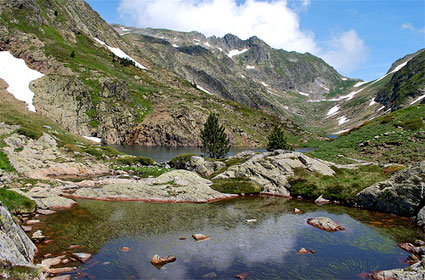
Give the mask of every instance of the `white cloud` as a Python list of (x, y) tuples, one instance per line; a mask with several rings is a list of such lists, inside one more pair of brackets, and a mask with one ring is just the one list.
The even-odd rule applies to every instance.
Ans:
[(405, 23), (401, 25), (402, 30), (403, 29), (407, 29), (410, 30), (414, 32), (423, 33), (425, 33), (425, 27), (417, 29), (410, 23)]
[(314, 33), (300, 28), (300, 19), (297, 13), (302, 8), (306, 9), (310, 4), (310, 0), (274, 0), (270, 1), (248, 0), (241, 4), (237, 4), (235, 0), (121, 0), (119, 8), (120, 17), (128, 24), (141, 27), (164, 28), (181, 31), (199, 31), (208, 36), (216, 35), (221, 37), (228, 33), (234, 34), (242, 39), (246, 39), (252, 36), (257, 36), (273, 47), (302, 53), (309, 52), (323, 58), (338, 70), (347, 73), (365, 58), (366, 48), (364, 43), (353, 29), (336, 38), (332, 38), (328, 45), (320, 46), (315, 40)]
[(414, 30), (412, 31), (416, 30), (415, 29), (411, 23), (405, 23), (400, 26), (404, 29)]
[(320, 56), (324, 58), (327, 62), (343, 73), (349, 73), (353, 70), (361, 63), (365, 62), (367, 57), (368, 49), (363, 40), (360, 38), (355, 30), (352, 29), (346, 32), (342, 32), (339, 36), (334, 36), (327, 44), (327, 51), (323, 52)]
[(299, 16), (287, 6), (287, 1), (281, 0), (269, 2), (263, 2), (252, 0), (248, 0), (244, 3), (239, 5), (233, 0), (122, 0), (119, 9), (122, 19), (129, 19), (131, 24), (143, 27), (164, 28), (183, 31), (199, 31), (208, 36), (214, 35), (223, 36), (228, 33), (236, 35), (244, 40), (254, 35), (264, 40), (270, 45), (288, 50), (296, 50), (300, 52), (316, 52), (318, 48), (314, 40), (314, 36), (311, 32), (301, 30), (299, 24)]

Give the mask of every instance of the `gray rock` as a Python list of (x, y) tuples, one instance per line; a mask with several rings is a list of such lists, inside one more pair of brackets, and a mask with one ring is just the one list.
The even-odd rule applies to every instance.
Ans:
[(343, 231), (346, 229), (345, 228), (341, 226), (341, 225), (329, 218), (325, 217), (317, 217), (313, 218), (309, 218), (307, 221), (307, 223), (314, 227), (319, 228), (319, 229), (331, 232), (339, 231)]
[(308, 157), (299, 152), (275, 151), (272, 153), (269, 152), (257, 154), (252, 152), (244, 152), (231, 157), (240, 159), (245, 158), (247, 160), (243, 163), (232, 166), (222, 173), (216, 176), (214, 179), (222, 179), (240, 177), (247, 177), (264, 188), (262, 193), (285, 196), (290, 196), (289, 189), (291, 187), (288, 182), (288, 177), (293, 176), (295, 168), (305, 168), (313, 172), (317, 172), (323, 175), (333, 176), (335, 172), (331, 169), (332, 163), (319, 160)]
[(193, 156), (189, 162), (187, 164), (186, 169), (190, 171), (194, 171), (201, 175), (202, 176), (209, 176), (214, 173), (227, 166), (226, 165), (226, 164), (222, 162), (218, 161), (208, 161), (204, 160), (204, 158), (197, 156)]
[[(355, 201), (356, 205), (360, 207), (378, 211), (391, 213), (407, 217), (415, 216), (419, 212), (420, 208), (423, 204), (425, 197), (425, 161), (424, 161), (409, 168), (397, 172), (391, 176), (388, 180), (374, 184), (357, 194)], [(422, 211), (418, 220), (422, 223), (424, 215)]]
[(377, 280), (388, 280), (392, 279), (397, 280), (410, 280), (425, 279), (425, 266), (423, 261), (422, 261), (415, 264), (414, 264), (407, 268), (403, 269), (396, 269), (383, 271), (375, 273), (372, 275), (372, 279)]
[(203, 203), (228, 198), (237, 197), (237, 195), (224, 194), (211, 189), (212, 182), (201, 177), (197, 173), (184, 170), (175, 170), (164, 174), (156, 178), (150, 178), (138, 180), (128, 179), (108, 179), (97, 181), (95, 187), (88, 187), (77, 189), (73, 195), (74, 197), (98, 199), (113, 200), (132, 200), (162, 202), (196, 202)]
[(423, 207), (418, 213), (416, 217), (416, 221), (417, 225), (421, 227), (424, 231), (425, 229), (425, 207)]
[(0, 203), (0, 262), (14, 266), (18, 266), (33, 267), (32, 263), (34, 256), (37, 251), (36, 247), (25, 233), (13, 220), (10, 214), (6, 208)]

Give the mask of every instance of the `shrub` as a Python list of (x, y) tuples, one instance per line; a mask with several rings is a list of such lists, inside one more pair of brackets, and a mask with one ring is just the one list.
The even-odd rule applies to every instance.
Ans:
[(151, 158), (143, 157), (123, 157), (117, 159), (117, 163), (130, 166), (139, 164), (144, 166), (153, 165), (154, 163), (154, 162)]
[(402, 121), (396, 123), (397, 126), (400, 126), (404, 128), (405, 129), (415, 131), (413, 130), (418, 130), (424, 126), (424, 121), (419, 117), (415, 117), (417, 118), (413, 118)]
[(83, 149), (74, 145), (70, 144), (65, 144), (64, 147), (65, 148), (71, 151), (76, 152), (81, 152), (79, 153), (83, 152)]
[(268, 139), (267, 149), (268, 151), (272, 151), (280, 149), (287, 150), (289, 149), (289, 146), (287, 142), (287, 139), (280, 125), (275, 125), (272, 132), (269, 134)]
[(75, 51), (73, 50), (70, 55), (71, 58), (75, 58)]
[(224, 158), (227, 154), (230, 148), (230, 141), (224, 131), (226, 129), (221, 125), (219, 124), (217, 116), (214, 114), (210, 114), (205, 124), (204, 123), (204, 128), (201, 132), (201, 136), (202, 144), (201, 151), (206, 154), (210, 157), (219, 159), (220, 158)]
[(186, 168), (186, 165), (190, 160), (193, 156), (198, 156), (197, 154), (187, 153), (186, 154), (182, 154), (172, 159), (168, 162), (171, 167), (173, 168), (182, 169)]
[(238, 177), (238, 178), (221, 179), (217, 179), (213, 181), (215, 183), (210, 187), (213, 189), (222, 193), (235, 194), (255, 194), (261, 192), (262, 188), (261, 186), (254, 182), (253, 182), (249, 180), (251, 179)]
[(43, 134), (43, 131), (41, 130), (34, 129), (26, 127), (22, 127), (18, 129), (16, 131), (18, 134), (26, 136), (28, 138), (30, 138), (36, 140), (40, 138)]

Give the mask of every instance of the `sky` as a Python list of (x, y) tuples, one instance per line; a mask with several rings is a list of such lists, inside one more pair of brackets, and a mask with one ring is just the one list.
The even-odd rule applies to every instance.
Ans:
[(229, 32), (243, 39), (257, 36), (273, 47), (302, 53), (309, 52), (320, 57), (335, 68), (341, 74), (351, 78), (359, 78), (366, 81), (374, 80), (385, 74), (393, 62), (406, 55), (425, 47), (425, 1), (421, 0), (86, 0), (107, 22), (139, 27), (165, 28), (180, 31), (199, 31), (208, 36), (223, 36)]

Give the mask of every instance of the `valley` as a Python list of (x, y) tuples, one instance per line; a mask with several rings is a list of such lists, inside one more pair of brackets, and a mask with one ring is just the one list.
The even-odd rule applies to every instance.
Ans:
[[(373, 81), (345, 77), (322, 59), (311, 54), (273, 48), (256, 35), (245, 40), (231, 34), (209, 37), (197, 31), (187, 32), (109, 24), (83, 0), (0, 0), (0, 279), (206, 279), (422, 279), (425, 275), (425, 172), (425, 50), (421, 49), (394, 62), (385, 75)], [(200, 136), (208, 117), (213, 114), (217, 116), (231, 150), (220, 159), (210, 158), (199, 150), (204, 144)], [(278, 126), (286, 148), (267, 149), (271, 133)], [(312, 226), (310, 220), (325, 220), (323, 228)], [(307, 266), (312, 273), (304, 274)], [(154, 262), (169, 260), (159, 265)]]

